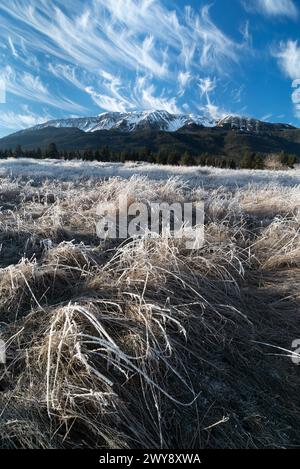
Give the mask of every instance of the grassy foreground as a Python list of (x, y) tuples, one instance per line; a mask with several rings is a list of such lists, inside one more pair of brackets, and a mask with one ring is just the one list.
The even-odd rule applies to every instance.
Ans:
[[(0, 336), (7, 343), (7, 365), (0, 368), (0, 446), (6, 448), (278, 448), (300, 446), (300, 374), (289, 353), (293, 341), (300, 338), (300, 221), (299, 217), (300, 189), (276, 184), (252, 184), (239, 189), (230, 187), (208, 188), (173, 179), (154, 181), (140, 176), (128, 179), (89, 180), (76, 182), (2, 178), (0, 185)], [(206, 209), (205, 246), (199, 251), (186, 251), (184, 242), (160, 239), (100, 242), (95, 233), (96, 206), (117, 199), (121, 195), (140, 201), (178, 202), (204, 200)]]

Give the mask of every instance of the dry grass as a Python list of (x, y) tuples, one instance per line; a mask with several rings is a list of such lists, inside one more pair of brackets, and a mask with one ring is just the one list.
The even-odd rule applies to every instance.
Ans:
[[(157, 182), (140, 176), (128, 179), (89, 180), (80, 182), (15, 180), (8, 177), (0, 182), (0, 334), (7, 344), (7, 364), (0, 369), (0, 445), (6, 448), (257, 448), (295, 447), (300, 445), (299, 428), (300, 424), (299, 371), (288, 356), (293, 340), (300, 338), (299, 325), (300, 283), (299, 186), (252, 185), (241, 188), (196, 186), (176, 178)], [(96, 205), (118, 200), (119, 195), (139, 201), (177, 201), (204, 200), (206, 208), (206, 242), (200, 251), (186, 251), (183, 241), (134, 239), (126, 242), (100, 242), (95, 235)]]

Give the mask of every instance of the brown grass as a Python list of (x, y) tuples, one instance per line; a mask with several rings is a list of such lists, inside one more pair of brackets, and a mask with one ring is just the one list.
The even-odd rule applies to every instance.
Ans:
[[(300, 422), (299, 371), (288, 355), (293, 341), (299, 337), (300, 227), (299, 212), (300, 188), (266, 187), (250, 187), (234, 191), (224, 188), (213, 190), (190, 187), (176, 178), (162, 183), (136, 177), (129, 180), (116, 179), (78, 184), (55, 181), (32, 184), (8, 179), (1, 182), (0, 243), (0, 336), (7, 344), (7, 364), (0, 369), (0, 441), (3, 448), (286, 448), (300, 445), (299, 430)], [(121, 194), (138, 201), (183, 201), (204, 199), (206, 207), (206, 242), (200, 251), (187, 251), (183, 242), (162, 239), (101, 242), (95, 235), (96, 204), (116, 200)]]

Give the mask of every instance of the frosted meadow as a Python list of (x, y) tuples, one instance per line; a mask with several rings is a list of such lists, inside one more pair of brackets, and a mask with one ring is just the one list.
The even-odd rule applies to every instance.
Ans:
[[(234, 171), (209, 168), (179, 168), (140, 164), (111, 164), (53, 161), (8, 160), (0, 162), (0, 307), (1, 315), (0, 336), (6, 347), (6, 366), (1, 368), (1, 446), (8, 448), (78, 448), (82, 446), (96, 448), (225, 448), (289, 447), (298, 443), (299, 410), (297, 401), (299, 375), (295, 360), (297, 351), (294, 346), (299, 335), (299, 280), (300, 242), (299, 229), (300, 171)], [(134, 237), (124, 240), (100, 240), (96, 234), (97, 206), (116, 203), (126, 196), (133, 202), (205, 202), (205, 240), (201, 249), (187, 250), (183, 239)]]

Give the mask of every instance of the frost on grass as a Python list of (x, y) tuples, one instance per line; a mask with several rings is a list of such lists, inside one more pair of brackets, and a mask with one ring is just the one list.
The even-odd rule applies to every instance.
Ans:
[[(163, 169), (144, 165), (107, 165), (67, 163), (11, 161), (0, 163), (0, 199), (0, 339), (5, 340), (7, 361), (0, 369), (0, 441), (3, 448), (262, 448), (294, 447), (300, 443), (299, 369), (287, 355), (293, 341), (299, 337), (300, 227), (299, 210), (300, 198), (299, 173), (262, 173), (201, 170), (197, 176), (189, 169)], [(205, 244), (201, 250), (187, 252), (184, 241), (135, 239), (103, 242), (96, 237), (96, 205), (110, 203), (125, 195), (133, 201), (205, 201)], [(120, 177), (110, 177), (115, 170)]]

